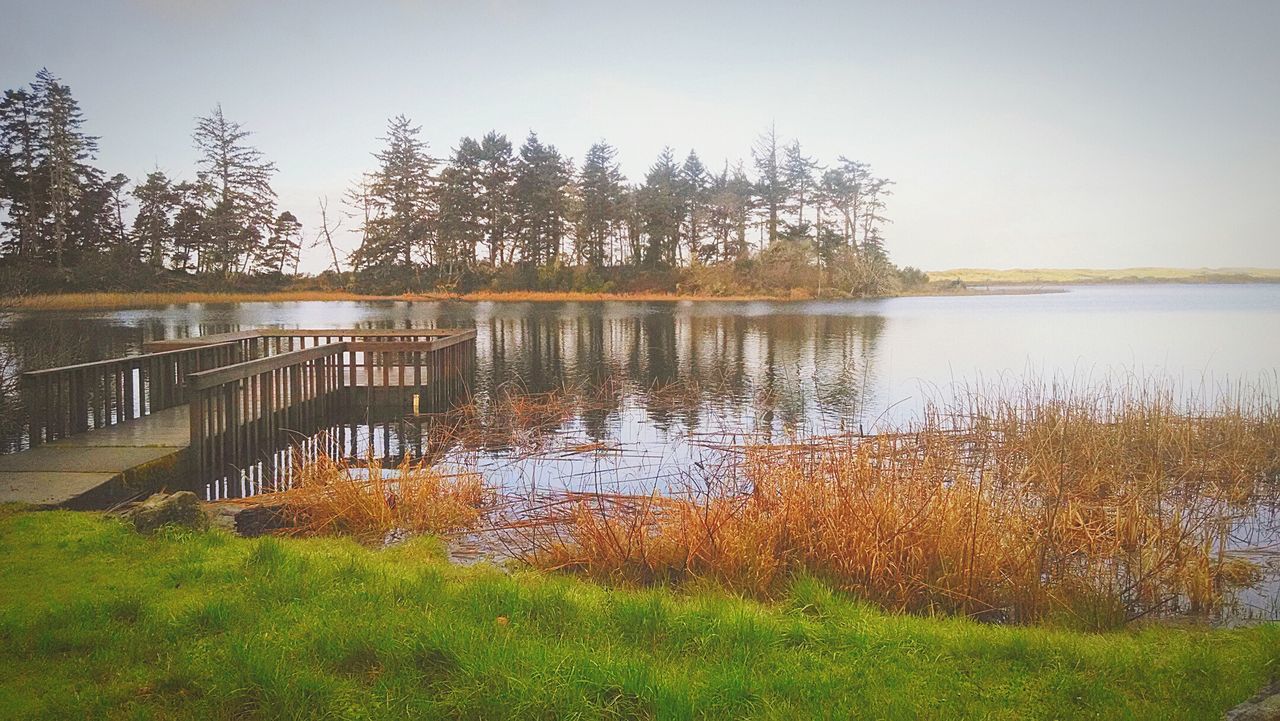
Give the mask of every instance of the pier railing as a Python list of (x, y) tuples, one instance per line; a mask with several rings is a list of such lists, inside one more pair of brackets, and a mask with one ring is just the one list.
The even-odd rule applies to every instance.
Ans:
[(398, 402), (404, 407), (413, 395), (427, 404), (436, 404), (457, 391), (475, 362), (474, 330), (416, 334), (412, 331), (374, 334), (326, 331), (301, 336), (313, 342), (301, 349), (276, 353), (225, 367), (194, 373), (188, 377), (190, 400), (191, 462), (199, 480), (215, 480), (254, 467), (261, 458), (279, 451), (289, 435), (299, 439), (332, 422), (341, 405), (353, 400), (352, 393), (362, 392), (365, 402)]
[(246, 331), (146, 342), (142, 348), (147, 352), (173, 350), (232, 341), (247, 343), (251, 358), (303, 349), (329, 343), (354, 341), (405, 342), (452, 338), (466, 335), (474, 339), (474, 330), (447, 329), (305, 329), (264, 328)]
[(189, 374), (238, 362), (250, 351), (245, 340), (230, 340), (121, 358), (26, 372), (22, 376), (24, 401), (28, 423), (28, 443), (33, 447), (58, 438), (112, 425), (187, 403), (186, 379)]
[(246, 467), (269, 449), (275, 449), (283, 432), (292, 431), (304, 435), (333, 413), (342, 399), (336, 395), (345, 387), (344, 357), (348, 354), (344, 343), (333, 343), (267, 357), (193, 374), (188, 377), (190, 392), (190, 460), (199, 480), (223, 476), (233, 467)]
[(146, 343), (143, 354), (23, 373), (23, 388), (30, 446), (120, 423), (189, 403), (192, 469), (200, 479), (220, 478), (258, 462), (265, 452), (280, 453), (290, 440), (330, 424), (352, 403), (391, 405), (416, 413), (420, 401), (427, 407), (437, 407), (465, 389), (475, 362), (475, 329), (260, 329), (248, 331)]

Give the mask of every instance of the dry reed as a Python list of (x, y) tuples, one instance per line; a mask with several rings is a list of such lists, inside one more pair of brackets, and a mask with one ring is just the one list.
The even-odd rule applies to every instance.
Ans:
[(1241, 392), (1209, 413), (1177, 403), (1169, 390), (1146, 387), (1105, 388), (1085, 393), (1035, 386), (1018, 396), (969, 393), (957, 404), (930, 407), (918, 422), (870, 436), (841, 435), (782, 445), (723, 446), (725, 463), (689, 477), (682, 488), (644, 496), (566, 494), (526, 511), (508, 526), (514, 553), (540, 568), (575, 571), (605, 580), (650, 583), (708, 577), (735, 589), (766, 596), (782, 589), (795, 574), (808, 573), (893, 610), (955, 613), (1015, 622), (1056, 620), (1091, 628), (1114, 627), (1141, 617), (1183, 611), (1206, 614), (1222, 610), (1232, 586), (1253, 576), (1248, 564), (1230, 555), (1233, 527), (1264, 504), (1275, 504), (1280, 470), (1280, 416), (1271, 400)]
[(258, 498), (260, 503), (282, 506), (292, 532), (302, 535), (345, 534), (367, 541), (381, 540), (391, 531), (448, 535), (472, 530), (481, 524), (487, 512), (493, 508), (496, 497), (478, 474), (466, 471), (450, 473), (421, 461), (405, 460), (398, 467), (386, 468), (372, 457), (357, 467), (322, 454), (306, 463), (299, 463), (290, 489)]

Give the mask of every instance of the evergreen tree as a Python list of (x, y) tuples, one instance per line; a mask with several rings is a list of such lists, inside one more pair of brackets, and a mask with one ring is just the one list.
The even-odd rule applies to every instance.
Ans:
[(33, 258), (40, 248), (40, 234), (42, 222), (47, 213), (48, 193), (47, 178), (37, 170), (44, 165), (44, 157), (38, 138), (40, 133), (36, 105), (36, 96), (30, 89), (6, 90), (0, 102), (0, 199), (4, 201), (5, 219), (3, 225), (6, 235), (0, 250), (4, 255)]
[(576, 239), (575, 248), (579, 261), (593, 268), (599, 268), (612, 258), (612, 240), (622, 222), (624, 178), (616, 161), (616, 148), (606, 143), (600, 142), (591, 146), (584, 158), (580, 173), (579, 188), (581, 203), (576, 225)]
[(682, 232), (688, 251), (690, 264), (695, 265), (703, 261), (706, 250), (702, 244), (706, 231), (709, 212), (708, 201), (711, 179), (705, 167), (695, 152), (691, 150), (680, 170), (679, 185), (684, 215)]
[(271, 176), (277, 171), (274, 163), (266, 160), (262, 152), (245, 142), (251, 134), (238, 123), (227, 120), (219, 103), (208, 116), (198, 118), (193, 140), (201, 156), (198, 162), (201, 191), (212, 202), (203, 226), (207, 235), (199, 256), (201, 269), (226, 275), (244, 271), (257, 254), (259, 244), (268, 239), (275, 219), (275, 193), (270, 184)]
[(786, 147), (782, 172), (785, 183), (791, 194), (791, 203), (790, 208), (796, 215), (797, 225), (805, 221), (804, 213), (807, 202), (812, 203), (815, 183), (815, 174), (819, 167), (813, 158), (803, 155), (799, 141), (795, 141)]
[(638, 209), (646, 241), (644, 256), (644, 264), (651, 267), (670, 267), (675, 265), (681, 225), (684, 217), (679, 170), (670, 148), (665, 148), (647, 174), (644, 186), (639, 190)]
[(835, 167), (823, 173), (822, 192), (829, 203), (838, 213), (841, 221), (842, 235), (847, 245), (856, 248), (860, 215), (862, 211), (864, 198), (864, 189), (870, 177), (869, 166), (861, 162), (851, 160), (844, 156), (840, 156)]
[(70, 219), (69, 236), (80, 251), (110, 253), (121, 266), (132, 266), (139, 263), (139, 256), (129, 239), (124, 221), (124, 207), (127, 203), (125, 189), (130, 180), (122, 174), (117, 174), (106, 180), (93, 179), (79, 188), (77, 202)]
[(482, 189), (482, 151), (480, 143), (469, 137), (464, 137), (440, 176), (437, 188), (439, 212), (436, 259), (451, 274), (470, 267), (475, 261), (477, 248), (484, 236), (485, 224)]
[(747, 253), (746, 230), (752, 207), (752, 185), (740, 163), (731, 170), (727, 162), (721, 173), (713, 178), (709, 192), (709, 223), (714, 249), (712, 253), (718, 255), (721, 261), (733, 261)]
[(138, 202), (138, 210), (133, 223), (133, 235), (140, 256), (153, 268), (163, 268), (165, 257), (176, 252), (173, 230), (173, 217), (178, 210), (182, 198), (164, 172), (156, 170), (148, 174), (144, 182), (133, 189), (133, 196)]
[(173, 192), (177, 200), (177, 206), (172, 225), (173, 267), (180, 270), (189, 271), (198, 269), (197, 260), (205, 254), (207, 235), (205, 229), (207, 218), (202, 189), (197, 183), (184, 182), (173, 185)]
[[(72, 234), (72, 227), (82, 196), (101, 182), (101, 172), (89, 164), (97, 150), (97, 138), (82, 132), (83, 115), (68, 86), (46, 69), (40, 69), (32, 86), (39, 130), (36, 138), (41, 148), (42, 172), (46, 178), (48, 193), (48, 215), (49, 229), (47, 250), (59, 270), (63, 269), (68, 254), (79, 239)], [(90, 224), (82, 223), (81, 228), (89, 228)]]
[(295, 273), (300, 259), (301, 245), (301, 224), (291, 212), (285, 211), (277, 216), (272, 225), (270, 234), (258, 253), (256, 259), (256, 270), (261, 273)]
[(484, 242), (488, 250), (488, 261), (494, 266), (511, 262), (514, 245), (511, 238), (516, 222), (514, 215), (514, 162), (512, 145), (505, 135), (490, 130), (480, 142), (480, 166), (479, 179), (481, 196), (480, 205), (484, 223)]
[(619, 206), (621, 222), (621, 232), (623, 245), (622, 254), (626, 261), (633, 265), (640, 265), (644, 264), (647, 246), (644, 242), (644, 221), (641, 209), (643, 189), (632, 185), (628, 185), (623, 188)]
[(562, 241), (568, 228), (569, 194), (572, 176), (572, 165), (562, 158), (554, 146), (544, 145), (532, 131), (522, 147), (515, 166), (513, 196), (515, 202), (516, 234), (520, 246), (522, 262), (537, 265), (550, 265), (558, 259)]
[(778, 139), (775, 128), (772, 124), (769, 129), (758, 138), (752, 149), (752, 154), (759, 177), (757, 183), (757, 192), (763, 208), (767, 213), (767, 239), (770, 244), (778, 238), (779, 216), (789, 194), (783, 174), (780, 160)]
[(861, 229), (864, 246), (871, 241), (880, 248), (881, 254), (887, 263), (887, 254), (883, 253), (882, 239), (878, 236), (881, 225), (890, 222), (883, 214), (886, 206), (885, 197), (891, 193), (889, 186), (893, 184), (889, 179), (869, 176), (864, 184), (862, 195)]
[(407, 117), (400, 115), (390, 120), (383, 150), (375, 154), (380, 166), (369, 177), (368, 195), (374, 214), (365, 222), (363, 242), (352, 257), (357, 269), (399, 266), (406, 269), (413, 269), (415, 254), (429, 257), (431, 235), (436, 215), (433, 201), (431, 172), (436, 162), (428, 155), (425, 143), (419, 140), (420, 126), (413, 126)]

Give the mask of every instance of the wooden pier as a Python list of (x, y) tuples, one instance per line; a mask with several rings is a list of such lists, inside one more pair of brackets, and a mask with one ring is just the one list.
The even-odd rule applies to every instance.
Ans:
[(261, 458), (275, 454), (293, 438), (303, 438), (356, 404), (390, 406), (405, 415), (421, 407), (437, 407), (469, 389), (475, 361), (475, 330), (322, 330), (259, 329), (250, 331), (147, 343), (141, 355), (24, 373), (23, 377), (29, 450), (0, 456), (0, 499), (49, 506), (95, 507), (162, 485), (195, 487), (259, 465)]

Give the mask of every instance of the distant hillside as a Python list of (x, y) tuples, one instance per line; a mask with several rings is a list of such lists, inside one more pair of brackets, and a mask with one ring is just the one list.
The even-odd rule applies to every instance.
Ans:
[(969, 284), (1074, 284), (1097, 283), (1171, 282), (1205, 283), (1210, 282), (1246, 283), (1251, 282), (1280, 282), (1280, 269), (1252, 268), (1202, 268), (1196, 269), (1149, 267), (1115, 269), (981, 269), (965, 268), (927, 272), (931, 281), (959, 281)]

